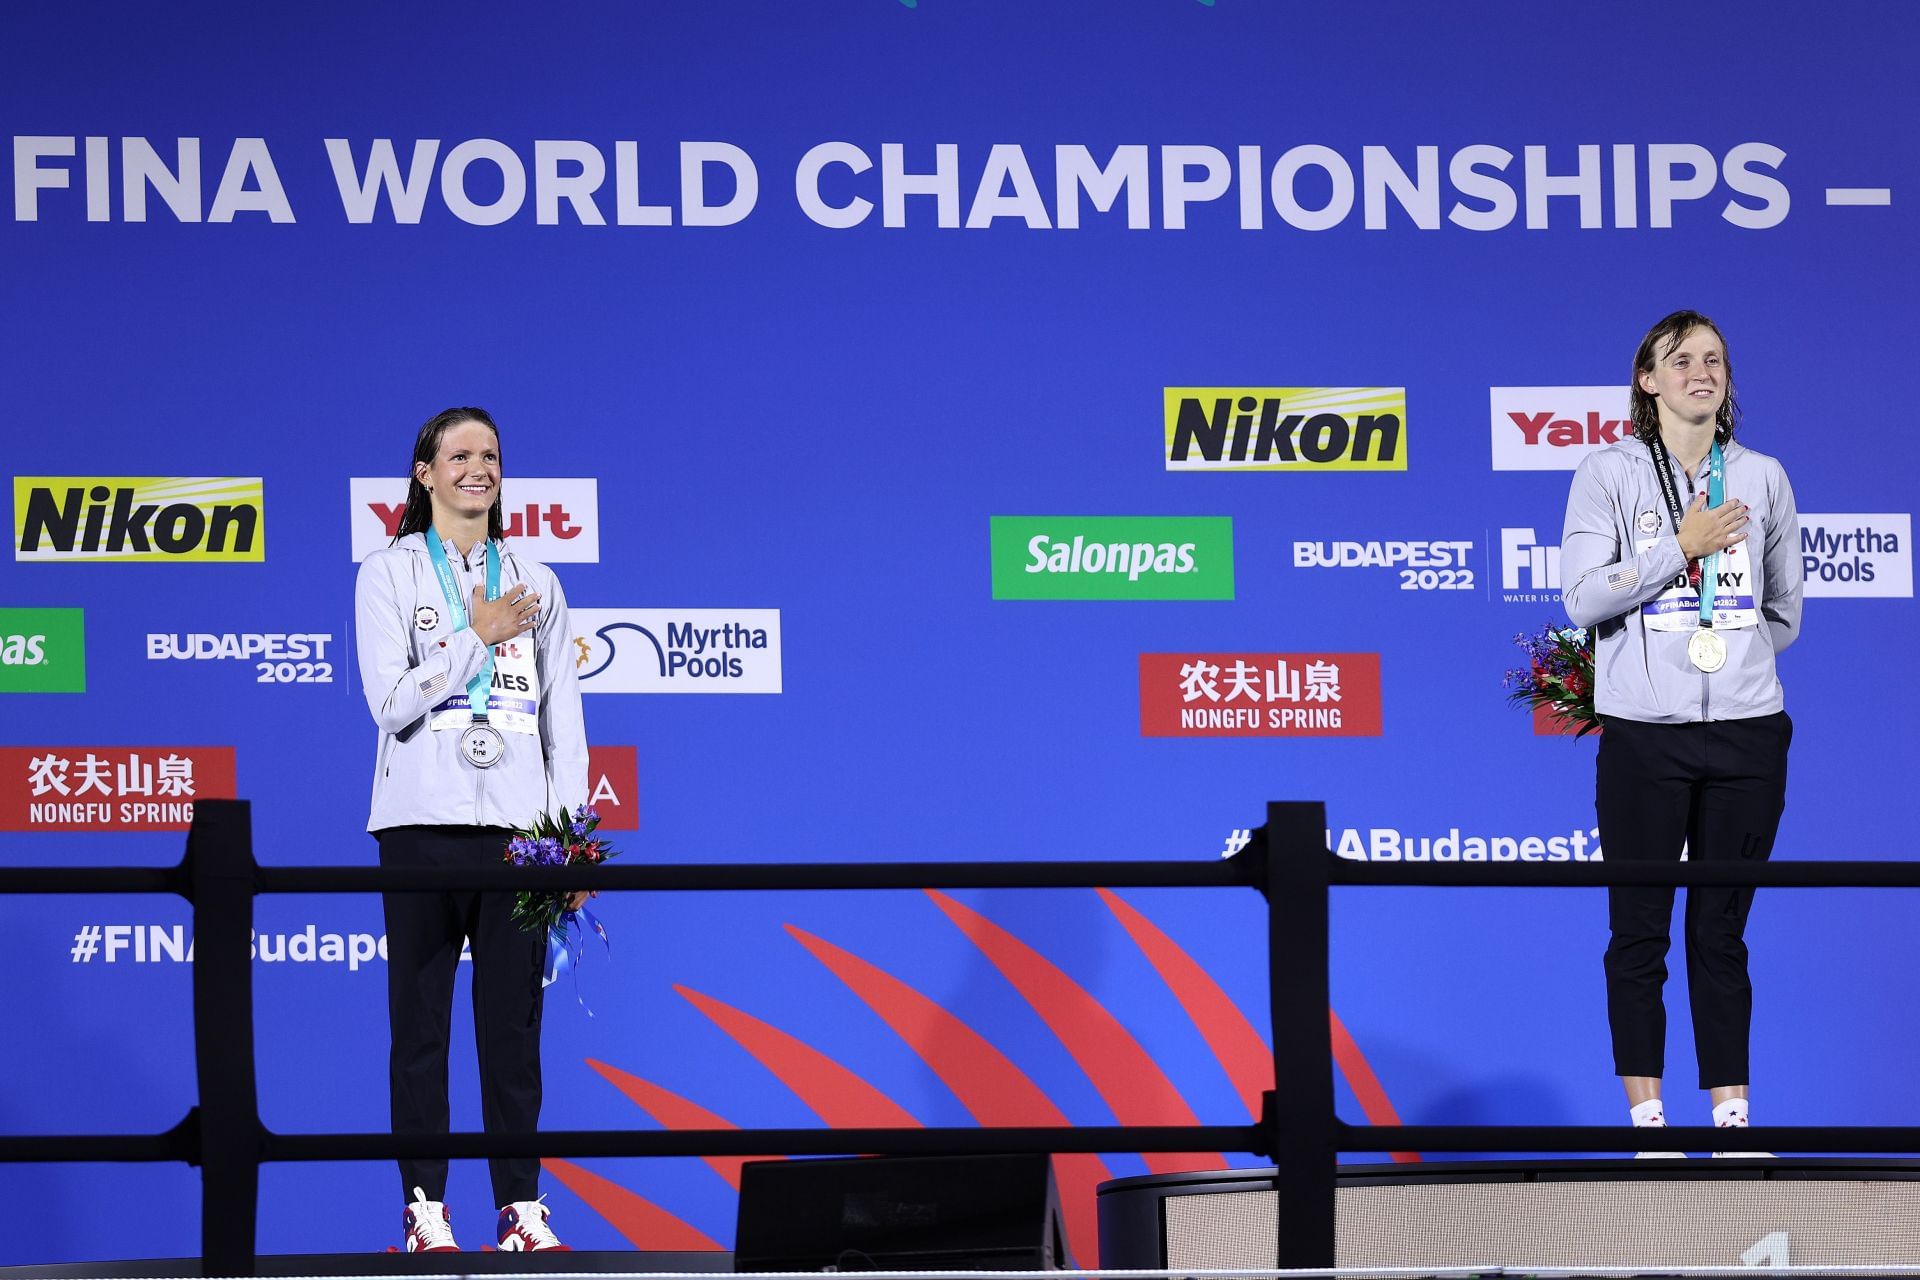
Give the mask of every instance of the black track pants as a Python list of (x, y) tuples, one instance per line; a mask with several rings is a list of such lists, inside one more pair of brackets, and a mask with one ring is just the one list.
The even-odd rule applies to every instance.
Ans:
[[(1606, 717), (1598, 752), (1596, 812), (1606, 861), (1678, 861), (1685, 843), (1692, 861), (1763, 861), (1769, 858), (1784, 804), (1791, 719), (1783, 712), (1752, 719), (1667, 725)], [(1754, 895), (1751, 888), (1689, 887), (1685, 913), (1687, 969), (1701, 1087), (1749, 1084), (1748, 1049), (1752, 999), (1743, 934)], [(1662, 997), (1675, 889), (1620, 886), (1609, 891), (1611, 937), (1604, 959), (1616, 1073), (1621, 1075), (1663, 1077), (1666, 1015)]]
[[(526, 1133), (535, 1131), (542, 1100), (540, 1042), (546, 938), (520, 929), (511, 921), (512, 893), (455, 891), (383, 894), (388, 947), (391, 1119), (394, 1133), (449, 1133), (447, 1068), (450, 1020), (455, 977), (464, 941), (471, 939), (473, 1012), (484, 1130), (489, 1133)], [(501, 828), (414, 825), (377, 832), (381, 867), (473, 868), (498, 866), (511, 833)], [(489, 1161), (494, 1196), (498, 1205), (538, 1198), (538, 1159), (497, 1159)], [(448, 1160), (439, 1158), (399, 1161), (404, 1200), (419, 1186), (429, 1200), (444, 1200)]]

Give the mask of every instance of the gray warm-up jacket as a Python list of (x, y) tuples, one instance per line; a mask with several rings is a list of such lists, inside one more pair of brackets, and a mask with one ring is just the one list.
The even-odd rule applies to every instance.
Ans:
[[(488, 649), (468, 625), (455, 629), (423, 534), (416, 533), (370, 555), (361, 565), (355, 589), (358, 667), (368, 704), (380, 731), (368, 831), (413, 824), (523, 827), (540, 815), (584, 803), (588, 797), (587, 746), (566, 601), (558, 580), (548, 568), (499, 544), (502, 593), (523, 582), (542, 598), (532, 635), (511, 643), (532, 643), (538, 676), (537, 733), (504, 732), (505, 757), (487, 769), (476, 768), (461, 754), (458, 728), (431, 729), (432, 712), (479, 673)], [(450, 542), (442, 542), (466, 607), (473, 587), (485, 582), (485, 548), (477, 543), (463, 559)]]
[[(1782, 711), (1783, 698), (1774, 658), (1797, 638), (1801, 619), (1803, 579), (1797, 511), (1786, 473), (1777, 460), (1731, 441), (1725, 448), (1724, 497), (1746, 503), (1751, 510), (1744, 559), (1753, 581), (1722, 581), (1719, 591), (1752, 597), (1759, 625), (1717, 630), (1727, 644), (1727, 662), (1714, 673), (1701, 673), (1687, 658), (1688, 633), (1647, 628), (1642, 608), (1671, 587), (1687, 567), (1648, 446), (1628, 437), (1584, 458), (1573, 479), (1563, 529), (1561, 569), (1564, 605), (1572, 622), (1594, 630), (1597, 712), (1655, 724), (1745, 719)], [(1674, 463), (1674, 485), (1684, 508), (1708, 484), (1706, 460), (1691, 478)]]

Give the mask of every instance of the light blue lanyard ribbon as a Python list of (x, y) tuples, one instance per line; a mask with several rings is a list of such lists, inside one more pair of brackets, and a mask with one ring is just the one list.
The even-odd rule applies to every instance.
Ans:
[[(466, 626), (468, 619), (462, 595), (436, 529), (430, 526), (426, 533), (430, 556), (456, 631)], [(485, 660), (478, 673), (466, 686), (470, 710), (476, 722), (488, 719), (494, 662), (493, 646), (487, 644)], [(500, 562), (495, 545), (489, 539), (486, 543), (486, 568), (485, 599), (492, 600), (500, 598)]]
[[(1702, 558), (1699, 594), (1699, 607), (1700, 625), (1706, 628), (1712, 628), (1717, 592), (1717, 561), (1719, 552), (1715, 550)], [(1724, 457), (1717, 439), (1711, 446), (1709, 457), (1708, 509), (1722, 506), (1724, 494)]]

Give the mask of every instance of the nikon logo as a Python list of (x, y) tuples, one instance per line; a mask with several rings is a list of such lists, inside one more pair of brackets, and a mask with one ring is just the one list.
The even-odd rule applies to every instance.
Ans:
[(1404, 438), (1405, 388), (1166, 387), (1163, 392), (1166, 470), (1406, 470)]
[(264, 562), (263, 481), (258, 478), (47, 477), (16, 477), (13, 486), (17, 560)]

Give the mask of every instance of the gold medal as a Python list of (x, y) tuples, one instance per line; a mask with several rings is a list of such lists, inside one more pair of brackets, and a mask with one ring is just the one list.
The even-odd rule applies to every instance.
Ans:
[(1696, 668), (1705, 673), (1717, 671), (1724, 665), (1727, 655), (1726, 643), (1720, 635), (1709, 627), (1700, 627), (1693, 632), (1688, 642), (1687, 650), (1689, 659)]

